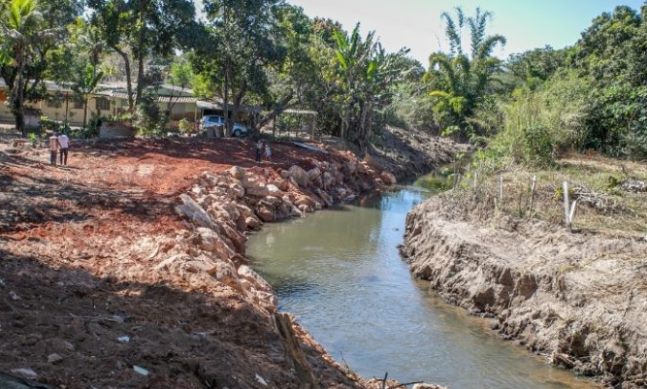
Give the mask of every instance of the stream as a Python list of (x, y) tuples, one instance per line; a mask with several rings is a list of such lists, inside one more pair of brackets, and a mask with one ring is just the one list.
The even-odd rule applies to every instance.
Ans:
[(451, 388), (594, 388), (592, 383), (575, 377), (569, 372), (549, 366), (540, 358), (509, 342), (505, 342), (489, 329), (487, 320), (470, 316), (460, 309), (446, 304), (422, 283), (412, 277), (406, 264), (400, 257), (397, 246), (403, 242), (404, 225), (407, 212), (426, 197), (428, 193), (413, 187), (405, 188), (353, 206), (343, 206), (284, 223), (268, 224), (248, 241), (248, 253), (253, 260), (255, 269), (272, 284), (278, 296), (280, 310), (290, 312), (336, 360), (366, 377), (383, 377), (385, 373), (401, 382), (422, 381), (445, 385)]

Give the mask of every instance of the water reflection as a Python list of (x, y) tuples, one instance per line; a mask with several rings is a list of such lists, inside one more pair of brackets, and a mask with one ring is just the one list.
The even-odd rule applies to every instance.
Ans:
[(406, 212), (426, 197), (422, 191), (403, 190), (380, 198), (365, 199), (361, 206), (348, 206), (311, 215), (307, 218), (281, 224), (266, 225), (263, 231), (250, 239), (248, 251), (255, 261), (255, 266), (276, 289), (281, 309), (295, 314), (299, 320), (334, 357), (345, 362), (364, 376), (383, 376), (385, 371), (403, 381), (423, 380), (447, 385), (453, 388), (590, 388), (591, 383), (576, 380), (570, 373), (549, 367), (538, 358), (527, 355), (525, 351), (504, 342), (489, 332), (482, 320), (467, 316), (462, 310), (447, 305), (426, 291), (426, 286), (412, 279), (406, 265), (399, 256), (396, 246), (401, 245)]

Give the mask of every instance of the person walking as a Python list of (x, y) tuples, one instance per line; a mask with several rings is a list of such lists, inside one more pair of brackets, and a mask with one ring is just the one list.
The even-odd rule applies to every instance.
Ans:
[(58, 137), (59, 148), (60, 156), (60, 164), (63, 165), (67, 166), (68, 153), (69, 147), (69, 142), (70, 142), (68, 137), (65, 133), (61, 133)]
[(261, 162), (261, 158), (263, 150), (263, 142), (260, 138), (256, 143), (255, 149), (256, 155), (256, 162), (259, 163)]
[(265, 144), (265, 156), (266, 160), (270, 161), (271, 162), (272, 153), (270, 144), (271, 143), (267, 142)]
[(56, 133), (53, 133), (49, 138), (50, 163), (52, 165), (56, 165), (58, 154), (59, 144), (58, 137)]

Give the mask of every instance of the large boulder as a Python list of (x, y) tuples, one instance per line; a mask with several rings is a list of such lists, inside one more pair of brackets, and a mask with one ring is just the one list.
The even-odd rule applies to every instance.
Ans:
[(257, 185), (259, 186), (248, 186), (245, 190), (247, 195), (257, 197), (264, 197), (270, 194), (270, 191), (267, 186), (261, 185)]
[(230, 260), (237, 254), (218, 233), (209, 228), (200, 227), (196, 230), (199, 236), (199, 242), (200, 248), (206, 251), (214, 253), (220, 258)]
[(328, 172), (324, 172), (321, 178), (322, 179), (322, 183), (324, 190), (328, 190), (329, 189), (334, 185), (335, 185), (336, 181), (334, 177), (331, 173)]
[(239, 166), (232, 166), (229, 170), (230, 175), (235, 178), (240, 180), (244, 178), (245, 176), (245, 169)]
[(266, 186), (267, 190), (267, 195), (271, 196), (280, 197), (283, 195), (283, 191), (273, 184), (269, 184)]
[(383, 171), (380, 175), (382, 182), (389, 186), (396, 185), (397, 181), (396, 177), (391, 173), (387, 171)]
[(256, 214), (261, 221), (266, 222), (273, 222), (275, 219), (275, 215), (274, 210), (270, 207), (264, 204), (259, 206), (256, 210)]
[(308, 176), (311, 181), (317, 179), (320, 175), (321, 177), (322, 171), (318, 167), (314, 167), (316, 168), (311, 169), (307, 172)]
[(288, 171), (290, 179), (291, 178), (296, 182), (299, 187), (304, 188), (308, 187), (310, 183), (310, 179), (308, 173), (302, 168), (296, 165), (292, 165)]
[(315, 192), (322, 200), (326, 207), (330, 207), (334, 205), (334, 201), (332, 197), (326, 192), (322, 190), (317, 188)]
[(176, 206), (175, 210), (180, 216), (184, 217), (196, 225), (213, 229), (217, 229), (217, 227), (207, 212), (187, 194), (180, 194), (180, 201), (181, 203)]

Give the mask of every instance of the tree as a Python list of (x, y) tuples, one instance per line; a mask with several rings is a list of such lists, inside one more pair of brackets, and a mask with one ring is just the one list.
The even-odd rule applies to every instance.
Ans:
[(207, 31), (209, 44), (198, 46), (193, 57), (194, 67), (202, 79), (208, 79), (207, 85), (213, 87), (212, 93), (222, 98), (227, 134), (231, 132), (233, 124), (246, 98), (251, 94), (257, 97), (266, 95), (268, 91), (268, 79), (265, 67), (282, 62), (285, 52), (276, 39), (275, 33), (276, 18), (275, 13), (279, 0), (209, 0), (204, 3), (209, 23)]
[(377, 110), (389, 104), (392, 96), (391, 84), (401, 79), (403, 75), (402, 61), (398, 60), (408, 51), (404, 49), (395, 54), (387, 54), (379, 42), (375, 41), (374, 32), (369, 32), (364, 40), (360, 37), (358, 24), (349, 35), (340, 31), (334, 33), (336, 45), (335, 56), (338, 68), (338, 75), (343, 85), (343, 93), (338, 96), (342, 128), (341, 136), (352, 141), (357, 144), (362, 152), (366, 151), (373, 126), (374, 115)]
[(74, 85), (73, 84), (73, 89), (77, 95), (83, 99), (84, 110), (83, 121), (83, 127), (86, 128), (87, 124), (87, 117), (88, 99), (96, 90), (103, 76), (103, 72), (98, 68), (98, 64), (88, 63), (81, 73), (80, 72)]
[[(60, 40), (65, 33), (65, 29), (60, 27), (51, 27), (52, 19), (43, 17), (39, 7), (47, 8), (48, 3), (40, 7), (35, 0), (11, 0), (4, 9), (0, 19), (0, 31), (2, 31), (2, 37), (0, 41), (0, 74), (3, 78), (9, 90), (9, 103), (15, 119), (16, 129), (25, 135), (25, 101), (36, 99), (43, 94), (42, 79), (47, 69), (47, 53), (54, 48), (56, 42)], [(69, 22), (69, 15), (61, 15), (59, 19), (61, 23)]]
[[(437, 100), (435, 108), (442, 126), (446, 127), (446, 133), (455, 134), (461, 137), (469, 136), (472, 132), (466, 119), (471, 115), (488, 90), (496, 73), (500, 68), (501, 61), (493, 57), (492, 53), (496, 46), (506, 44), (506, 39), (500, 35), (486, 35), (487, 24), (491, 17), (491, 13), (477, 8), (475, 15), (467, 18), (461, 8), (456, 8), (456, 18), (447, 13), (442, 14), (446, 27), (446, 34), (450, 44), (450, 53), (435, 53), (430, 56), (430, 65), (427, 77), (433, 88), (431, 95)], [(470, 49), (469, 54), (464, 51), (462, 37), (464, 28), (469, 29), (470, 43)]]
[(556, 50), (549, 46), (544, 47), (531, 50), (518, 54), (514, 54), (510, 56), (506, 63), (506, 68), (515, 79), (516, 83), (520, 83), (527, 86), (532, 89), (536, 88), (544, 82), (558, 70), (566, 65), (568, 52), (566, 49)]
[[(99, 32), (105, 44), (122, 58), (125, 70), (129, 108), (132, 113), (143, 95), (146, 84), (145, 63), (152, 56), (168, 56), (172, 54), (174, 49), (182, 46), (181, 40), (188, 37), (182, 30), (191, 31), (195, 23), (194, 18), (195, 11), (192, 1), (185, 0), (89, 0), (88, 4), (94, 11), (91, 18), (91, 23)], [(133, 65), (136, 65), (136, 88), (133, 88)]]
[(180, 88), (180, 92), (176, 95), (174, 91), (169, 99), (166, 115), (169, 115), (180, 96), (186, 89), (190, 87), (193, 82), (195, 76), (190, 62), (185, 56), (177, 56), (171, 65), (168, 77), (168, 81), (170, 84)]

